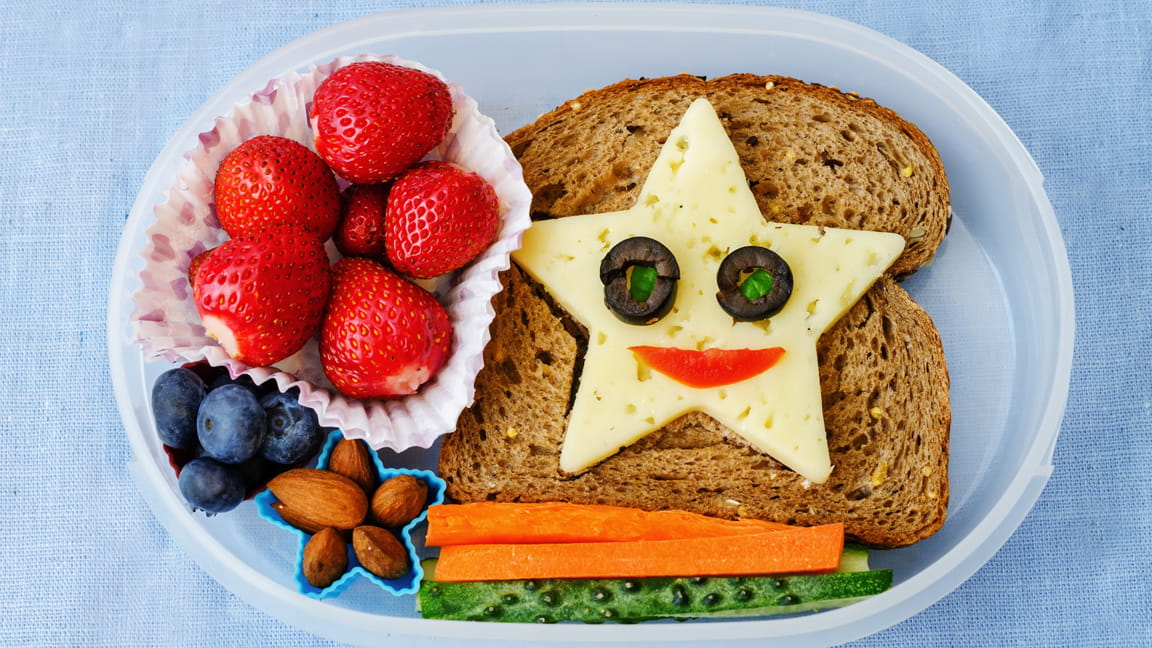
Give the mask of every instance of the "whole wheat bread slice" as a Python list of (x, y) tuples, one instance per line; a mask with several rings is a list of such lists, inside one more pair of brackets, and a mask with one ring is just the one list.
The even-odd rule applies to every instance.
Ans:
[[(575, 476), (560, 472), (558, 458), (587, 340), (586, 330), (552, 301), (546, 290), (514, 265), (502, 278), (506, 288), (494, 300), (496, 316), (476, 387), (476, 400), (441, 443), (439, 470), (454, 501), (561, 501), (623, 505), (651, 509), (681, 509), (727, 518), (752, 517), (805, 525), (842, 520), (851, 538), (873, 547), (903, 547), (933, 534), (944, 521), (948, 497), (949, 380), (940, 338), (930, 318), (891, 277), (884, 277), (836, 324), (821, 337), (818, 347), (824, 414), (834, 472), (824, 484), (813, 484), (755, 449), (706, 414), (691, 412), (583, 473)], [(509, 137), (537, 194), (537, 212), (547, 218), (630, 207), (636, 188), (627, 186), (585, 190), (595, 177), (613, 184), (626, 175), (639, 185), (652, 161), (630, 148), (627, 135), (610, 148), (618, 156), (593, 163), (584, 158), (602, 155), (592, 143), (598, 132), (647, 132), (654, 151), (688, 105), (668, 87), (698, 87), (695, 77), (626, 83), (583, 95), (580, 109), (561, 108)], [(798, 173), (788, 179), (790, 196), (813, 195), (813, 176)], [(553, 118), (562, 111), (597, 111), (603, 118), (569, 124)], [(840, 93), (778, 78), (794, 89), (787, 92), (842, 97)], [(845, 227), (874, 222), (864, 213), (859, 221), (838, 221), (826, 213), (822, 219), (796, 220)], [(771, 177), (775, 171), (750, 162), (740, 151), (748, 178)], [(719, 114), (745, 114), (737, 100), (719, 100)], [(882, 186), (895, 180), (887, 174), (883, 180), (858, 179)], [(556, 155), (531, 154), (545, 143)], [(930, 258), (936, 246), (921, 245), (920, 252)], [(831, 106), (825, 109), (829, 121), (815, 124), (836, 124)], [(919, 267), (923, 261), (906, 261), (907, 272)], [(614, 102), (620, 92), (629, 93), (621, 106)], [(943, 206), (948, 202), (942, 174), (936, 188), (944, 187)], [(806, 99), (806, 115), (818, 102)]]
[(505, 137), (525, 171), (525, 179), (533, 195), (533, 217), (555, 217), (620, 210), (630, 208), (665, 138), (694, 99), (706, 96), (728, 130), (763, 214), (770, 220), (899, 233), (906, 239), (906, 250), (888, 272), (902, 278), (930, 262), (946, 232), (950, 217), (949, 191), (945, 173), (936, 149), (918, 128), (870, 99), (785, 77), (738, 74), (707, 80), (688, 75), (624, 81), (580, 95)]

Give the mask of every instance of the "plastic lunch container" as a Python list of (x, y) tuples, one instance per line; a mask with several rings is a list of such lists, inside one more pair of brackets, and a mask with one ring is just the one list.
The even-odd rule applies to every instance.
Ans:
[[(216, 93), (178, 130), (149, 170), (123, 232), (110, 289), (108, 334), (111, 368), (118, 404), (133, 451), (129, 468), (158, 520), (205, 571), (249, 604), (309, 632), (351, 644), (376, 644), (382, 639), (497, 646), (518, 638), (551, 645), (574, 643), (785, 640), (790, 647), (847, 642), (901, 622), (955, 589), (997, 551), (1035, 503), (1052, 470), (1052, 455), (1068, 391), (1074, 330), (1071, 278), (1064, 246), (1036, 164), (1005, 123), (980, 97), (945, 69), (907, 46), (857, 25), (813, 13), (767, 8), (694, 5), (555, 4), (400, 11), (364, 17), (313, 33), (262, 58)], [(532, 625), (430, 621), (417, 618), (411, 597), (385, 597), (368, 585), (350, 587), (341, 597), (319, 600), (300, 594), (292, 584), (296, 539), (259, 519), (249, 502), (233, 513), (207, 518), (185, 508), (153, 429), (147, 393), (165, 363), (145, 361), (132, 341), (129, 318), (144, 233), (183, 157), (211, 122), (273, 78), (343, 54), (394, 53), (437, 69), (464, 87), (505, 133), (587, 89), (630, 77), (687, 73), (714, 76), (735, 72), (777, 73), (857, 92), (894, 109), (921, 128), (939, 148), (950, 182), (955, 217), (935, 263), (904, 284), (934, 318), (944, 341), (952, 383), (951, 496), (948, 521), (938, 534), (909, 548), (873, 553), (872, 565), (895, 570), (895, 586), (886, 593), (842, 609), (801, 616), (734, 621), (611, 625)], [(433, 467), (434, 451), (414, 450), (387, 459), (414, 469)]]

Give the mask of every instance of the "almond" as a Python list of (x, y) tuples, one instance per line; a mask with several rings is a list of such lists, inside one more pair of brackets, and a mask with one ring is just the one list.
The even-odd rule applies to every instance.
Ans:
[(296, 513), (282, 502), (276, 500), (271, 506), (280, 516), (284, 521), (296, 528), (311, 534), (315, 534), (325, 528), (314, 521), (308, 519)]
[(400, 528), (418, 516), (424, 508), (427, 498), (427, 485), (417, 477), (407, 474), (401, 474), (384, 481), (376, 490), (371, 499), (371, 519), (378, 525), (389, 528)]
[(345, 530), (354, 528), (363, 522), (367, 514), (368, 504), (364, 491), (351, 479), (330, 471), (312, 468), (300, 468), (287, 471), (276, 476), (268, 483), (268, 487), (300, 523), (319, 528), (332, 527)]
[(363, 441), (350, 439), (341, 439), (332, 450), (328, 466), (328, 470), (345, 476), (360, 485), (366, 494), (371, 494), (376, 481), (376, 472), (368, 447)]
[(341, 577), (347, 570), (349, 561), (346, 542), (336, 529), (329, 527), (316, 532), (304, 547), (302, 569), (305, 579), (316, 588), (325, 589)]
[(409, 571), (409, 560), (406, 548), (389, 530), (375, 526), (365, 525), (356, 527), (353, 531), (353, 551), (363, 567), (375, 575), (386, 580), (398, 579)]

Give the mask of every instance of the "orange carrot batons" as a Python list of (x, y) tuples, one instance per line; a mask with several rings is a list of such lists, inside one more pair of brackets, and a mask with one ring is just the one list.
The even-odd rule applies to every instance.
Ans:
[(756, 534), (654, 540), (521, 544), (487, 544), (455, 545), (442, 547), (435, 575), (438, 582), (559, 578), (587, 578), (738, 575), (829, 572), (838, 568), (844, 542), (843, 525), (838, 523), (811, 527), (799, 527)]
[(442, 504), (429, 507), (426, 545), (433, 546), (468, 544), (610, 542), (756, 534), (793, 528), (783, 524), (759, 520), (726, 520), (683, 511), (650, 511), (618, 506), (560, 503), (526, 503), (478, 502), (466, 504)]

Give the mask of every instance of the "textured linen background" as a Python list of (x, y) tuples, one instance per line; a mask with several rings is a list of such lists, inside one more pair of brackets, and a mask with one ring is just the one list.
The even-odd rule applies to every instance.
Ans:
[[(0, 390), (0, 646), (331, 646), (253, 609), (206, 576), (155, 521), (124, 467), (131, 453), (112, 397), (105, 340), (107, 290), (120, 231), (146, 171), (169, 137), (208, 96), (258, 58), (313, 30), (368, 13), (419, 6), (406, 0), (322, 2), (9, 2), (0, 18), (0, 141), (4, 155), (0, 186), (0, 364), (6, 377)], [(1149, 451), (1152, 292), (1149, 288), (1152, 175), (1152, 118), (1147, 108), (1152, 71), (1152, 4), (1140, 1), (799, 0), (788, 5), (858, 22), (916, 48), (958, 75), (998, 111), (1038, 161), (1068, 247), (1077, 294), (1078, 338), (1068, 409), (1055, 455), (1055, 473), (1035, 509), (997, 555), (956, 591), (909, 620), (853, 646), (1152, 646), (1148, 557), (1152, 550), (1152, 455)]]

